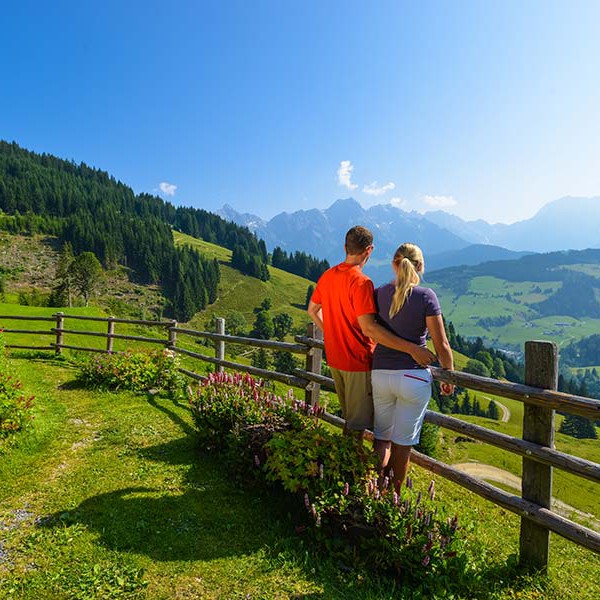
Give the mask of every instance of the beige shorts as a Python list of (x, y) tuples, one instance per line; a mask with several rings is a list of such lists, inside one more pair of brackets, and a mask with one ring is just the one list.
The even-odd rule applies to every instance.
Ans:
[(346, 421), (346, 429), (357, 430), (371, 429), (373, 426), (373, 400), (370, 371), (359, 372), (347, 371), (331, 368), (331, 372), (335, 383), (336, 392), (339, 399), (343, 417)]

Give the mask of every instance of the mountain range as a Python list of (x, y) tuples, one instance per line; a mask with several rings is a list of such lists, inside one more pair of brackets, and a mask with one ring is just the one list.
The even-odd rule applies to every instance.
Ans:
[(487, 261), (517, 259), (527, 254), (572, 249), (600, 248), (600, 196), (592, 197), (565, 197), (546, 204), (531, 218), (511, 224), (491, 224), (481, 220), (467, 221), (443, 211), (423, 213), (405, 211), (389, 204), (381, 204), (365, 209), (353, 198), (339, 199), (326, 209), (303, 209), (291, 213), (283, 212), (267, 221), (256, 215), (238, 212), (227, 204), (217, 214), (240, 225), (244, 225), (265, 241), (269, 250), (277, 246), (288, 251), (301, 250), (335, 264), (343, 258), (343, 241), (346, 230), (355, 224), (362, 224), (374, 231), (376, 250), (365, 270), (378, 284), (390, 277), (389, 263), (397, 246), (404, 241), (412, 241), (423, 248), (428, 271), (461, 264), (472, 265)]

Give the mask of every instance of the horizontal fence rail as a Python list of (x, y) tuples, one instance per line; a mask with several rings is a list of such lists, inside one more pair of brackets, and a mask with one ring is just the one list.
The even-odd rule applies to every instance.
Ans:
[[(525, 349), (526, 384), (519, 384), (431, 367), (432, 375), (437, 381), (452, 383), (461, 387), (519, 401), (525, 404), (522, 439), (428, 410), (425, 417), (427, 422), (500, 448), (523, 458), (522, 497), (515, 496), (446, 464), (412, 450), (413, 463), (452, 481), (521, 517), (520, 559), (522, 564), (538, 569), (545, 569), (548, 561), (550, 531), (596, 552), (600, 552), (600, 533), (571, 521), (551, 511), (552, 469), (556, 468), (600, 484), (600, 465), (554, 449), (554, 411), (578, 415), (596, 420), (600, 418), (600, 401), (556, 391), (558, 352), (556, 346), (548, 342), (527, 342)], [(114, 339), (155, 344), (184, 356), (213, 365), (219, 370), (232, 369), (304, 389), (306, 401), (312, 404), (318, 402), (321, 389), (335, 391), (334, 380), (322, 374), (322, 354), (325, 346), (320, 333), (312, 323), (305, 336), (295, 336), (295, 343), (250, 338), (225, 334), (225, 320), (217, 319), (217, 332), (200, 331), (179, 327), (175, 320), (155, 321), (109, 317), (90, 317), (57, 313), (49, 317), (13, 315), (0, 315), (0, 327), (11, 320), (51, 322), (55, 325), (46, 330), (3, 328), (4, 334), (54, 336), (54, 341), (45, 346), (40, 345), (6, 344), (7, 348), (51, 351), (59, 354), (65, 349), (89, 352), (112, 353)], [(305, 355), (305, 366), (290, 373), (281, 373), (225, 359), (225, 343)], [(165, 338), (119, 334), (115, 333), (115, 324), (122, 324), (155, 327), (167, 334)], [(181, 346), (181, 336), (204, 339), (214, 343), (215, 357)], [(64, 326), (65, 321), (71, 319), (106, 323), (106, 332), (69, 329)], [(105, 348), (87, 347), (64, 343), (67, 336), (84, 336), (107, 339)], [(344, 419), (325, 412), (322, 419), (338, 427), (344, 427)], [(191, 379), (204, 380), (205, 376), (183, 367), (179, 370)]]

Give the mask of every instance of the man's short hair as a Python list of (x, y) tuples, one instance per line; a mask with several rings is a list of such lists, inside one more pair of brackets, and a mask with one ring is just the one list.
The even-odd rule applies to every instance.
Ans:
[(366, 228), (362, 226), (354, 226), (347, 232), (345, 240), (345, 247), (347, 255), (356, 255), (361, 254), (366, 251), (368, 247), (372, 245), (373, 241), (373, 234)]

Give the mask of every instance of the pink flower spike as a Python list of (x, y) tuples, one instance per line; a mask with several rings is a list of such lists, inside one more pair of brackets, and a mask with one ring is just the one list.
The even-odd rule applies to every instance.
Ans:
[(344, 486), (344, 488), (343, 495), (346, 496), (349, 494), (349, 484), (346, 482)]
[(428, 492), (431, 498), (435, 493), (435, 482), (436, 481), (432, 480), (431, 481), (428, 488)]
[(304, 498), (305, 505), (307, 509), (310, 509), (310, 500), (308, 494), (309, 493), (305, 493)]
[(422, 563), (422, 565), (425, 566), (425, 567), (429, 565), (430, 561), (430, 557), (431, 556), (427, 555), (423, 558)]

